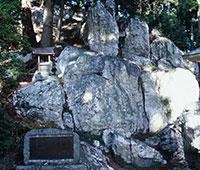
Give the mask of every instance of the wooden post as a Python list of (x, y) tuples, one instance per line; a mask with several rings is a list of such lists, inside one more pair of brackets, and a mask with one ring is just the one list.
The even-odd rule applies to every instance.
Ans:
[(38, 72), (40, 72), (40, 56), (38, 54)]
[(50, 64), (50, 55), (48, 55), (48, 61)]

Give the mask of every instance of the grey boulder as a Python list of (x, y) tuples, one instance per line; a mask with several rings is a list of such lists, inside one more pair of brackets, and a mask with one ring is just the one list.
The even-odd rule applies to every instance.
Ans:
[(59, 127), (63, 127), (62, 116), (63, 108), (64, 102), (65, 104), (64, 91), (59, 81), (59, 80), (54, 79), (56, 80), (51, 80), (39, 81), (20, 89), (16, 92), (14, 96), (13, 103), (17, 111), (17, 113), (29, 119), (44, 121), (48, 121), (53, 122), (59, 126)]
[(95, 7), (91, 8), (91, 9), (88, 14), (88, 16), (84, 30), (84, 37), (83, 38), (89, 46), (91, 50), (98, 52), (101, 52), (107, 55), (112, 55), (116, 56), (118, 53), (118, 48), (119, 32), (117, 24), (114, 17), (107, 11), (103, 4), (99, 1), (97, 1), (97, 3)]
[(150, 167), (156, 164), (166, 164), (166, 162), (158, 151), (144, 143), (136, 139), (125, 139), (124, 137), (117, 135), (115, 135), (113, 139), (112, 149), (116, 155), (117, 155), (123, 158), (125, 162), (134, 164), (140, 167)]
[(149, 31), (149, 29), (147, 23), (137, 16), (134, 16), (136, 17), (130, 19), (130, 24), (129, 22), (128, 26), (125, 31), (125, 39), (123, 44), (122, 53), (122, 57), (130, 60), (134, 60), (134, 56), (138, 56), (142, 57), (149, 58), (150, 50)]
[(183, 121), (181, 117), (180, 117), (172, 124), (168, 124), (158, 135), (160, 139), (160, 141), (159, 145), (162, 150), (169, 153), (167, 154), (170, 155), (170, 161), (180, 165), (183, 166), (187, 166), (187, 162), (186, 162), (184, 149), (185, 149), (182, 130), (183, 122)]
[(108, 165), (108, 161), (109, 161), (108, 157), (105, 156), (100, 149), (89, 144), (85, 142), (81, 141), (81, 160), (85, 163), (86, 163), (90, 170), (114, 170), (113, 168)]
[[(72, 47), (66, 47), (59, 57), (58, 59), (57, 70), (60, 70), (60, 76), (64, 82), (64, 87), (67, 97), (67, 101), (74, 118), (75, 127), (79, 130), (99, 135), (105, 130), (111, 130), (124, 136), (129, 137), (133, 134), (142, 133), (147, 133), (149, 130), (154, 133), (158, 131), (164, 127), (166, 123), (166, 116), (165, 116), (154, 86), (149, 74), (140, 70), (136, 65), (116, 57), (99, 55), (92, 52)], [(157, 106), (151, 105), (155, 102)]]
[(198, 68), (198, 64), (187, 60), (182, 58), (183, 53), (172, 41), (167, 38), (162, 36), (157, 30), (153, 30), (152, 32), (152, 36), (156, 37), (155, 38), (151, 44), (151, 47), (150, 58), (153, 64), (162, 70), (167, 70), (177, 68), (184, 68), (189, 70), (195, 74), (198, 78), (199, 69)]

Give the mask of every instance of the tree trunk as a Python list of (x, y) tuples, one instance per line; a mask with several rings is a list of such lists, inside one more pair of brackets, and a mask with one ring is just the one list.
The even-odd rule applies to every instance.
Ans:
[(197, 13), (198, 21), (198, 29), (200, 33), (200, 0), (197, 0), (198, 5), (199, 5)]
[(28, 36), (28, 40), (30, 43), (32, 47), (38, 47), (38, 44), (36, 40), (36, 35), (33, 28), (32, 20), (32, 16), (30, 8), (23, 8), (23, 13), (24, 11), (25, 16), (22, 20), (23, 30), (23, 34), (27, 36)]
[[(200, 33), (200, 11), (198, 12), (198, 29)], [(200, 9), (199, 9), (200, 10)]]
[(53, 24), (53, 0), (45, 0), (44, 3), (44, 9), (43, 24), (44, 22), (43, 26), (43, 30), (41, 42), (41, 47), (47, 47), (52, 46), (52, 40)]
[(31, 4), (31, 0), (21, 0), (20, 3), (21, 1), (21, 6), (24, 16), (22, 19), (22, 34), (27, 36), (28, 37), (28, 41), (29, 41), (32, 47), (38, 47), (38, 44), (36, 40), (36, 35), (34, 31), (32, 21)]
[(57, 30), (56, 35), (55, 42), (59, 42), (60, 41), (61, 31), (62, 24), (63, 14), (64, 4), (64, 0), (61, 0), (60, 5), (60, 13), (57, 25)]
[(194, 30), (193, 23), (191, 23), (191, 27), (190, 32), (191, 30), (190, 34), (190, 38), (193, 43), (194, 41)]

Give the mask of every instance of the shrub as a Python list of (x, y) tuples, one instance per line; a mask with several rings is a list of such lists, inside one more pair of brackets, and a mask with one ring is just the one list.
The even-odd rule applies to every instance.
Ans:
[[(16, 58), (16, 56), (8, 53), (6, 54), (0, 54), (0, 80), (4, 81), (3, 82), (3, 90), (4, 92), (9, 90), (9, 89), (13, 88), (15, 84), (17, 79), (25, 74), (26, 69), (26, 65), (19, 59)], [(11, 74), (10, 76), (7, 74)], [(8, 61), (7, 63), (5, 62)]]
[(6, 116), (6, 115), (5, 111), (1, 110), (0, 111), (0, 156), (2, 156), (11, 149), (11, 148), (13, 144), (12, 138), (11, 136), (13, 128), (13, 125), (11, 121), (10, 122)]
[(26, 51), (26, 52), (30, 51), (29, 46), (30, 48), (30, 44), (27, 40), (27, 37), (22, 34), (21, 22), (23, 15), (21, 8), (20, 1), (18, 0), (0, 0), (0, 17), (1, 15), (0, 24), (0, 52), (4, 52), (9, 50), (10, 49), (18, 50), (18, 51), (22, 52)]

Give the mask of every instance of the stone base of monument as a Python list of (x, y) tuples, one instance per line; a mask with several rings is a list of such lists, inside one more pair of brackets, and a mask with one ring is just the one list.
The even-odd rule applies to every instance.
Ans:
[(16, 167), (16, 170), (87, 170), (87, 167), (85, 165), (81, 164), (76, 164), (78, 165), (27, 165), (23, 166), (21, 165)]

